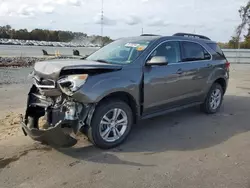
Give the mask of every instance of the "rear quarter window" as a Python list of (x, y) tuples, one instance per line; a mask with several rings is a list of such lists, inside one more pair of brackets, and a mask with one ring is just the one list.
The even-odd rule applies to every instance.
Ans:
[(225, 58), (225, 56), (223, 52), (219, 46), (217, 45), (219, 44), (213, 43), (207, 43), (208, 46), (219, 55), (224, 58)]

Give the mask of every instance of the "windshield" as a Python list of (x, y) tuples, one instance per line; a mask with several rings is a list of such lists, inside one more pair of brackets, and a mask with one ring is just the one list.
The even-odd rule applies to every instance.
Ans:
[(105, 46), (92, 54), (88, 57), (85, 59), (95, 61), (112, 63), (117, 64), (128, 64), (134, 61), (148, 46), (152, 40), (138, 40), (120, 39), (122, 40), (117, 40)]

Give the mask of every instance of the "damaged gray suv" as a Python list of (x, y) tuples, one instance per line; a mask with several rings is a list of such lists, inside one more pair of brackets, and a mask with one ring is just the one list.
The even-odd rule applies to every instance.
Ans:
[(87, 57), (80, 59), (62, 59), (39, 62), (35, 64), (32, 75), (34, 82), (28, 95), (26, 114), (21, 124), (25, 135), (29, 135), (33, 139), (44, 143), (61, 147), (70, 147), (77, 143), (76, 135), (80, 132), (86, 135), (92, 143), (101, 148), (108, 149), (119, 145), (127, 138), (133, 125), (140, 120), (153, 117), (196, 105), (200, 105), (202, 110), (209, 114), (216, 113), (220, 108), (227, 88), (229, 76), (229, 63), (218, 45), (205, 36), (182, 33), (178, 33), (172, 36), (144, 35), (136, 37), (119, 39), (101, 48)]

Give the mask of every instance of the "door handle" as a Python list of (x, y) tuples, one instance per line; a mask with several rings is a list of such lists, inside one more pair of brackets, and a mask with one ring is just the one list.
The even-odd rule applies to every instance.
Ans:
[(176, 73), (179, 74), (183, 74), (183, 70), (182, 69), (178, 69)]

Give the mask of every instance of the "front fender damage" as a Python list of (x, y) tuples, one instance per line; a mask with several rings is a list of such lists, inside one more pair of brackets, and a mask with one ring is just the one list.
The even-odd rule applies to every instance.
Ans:
[[(76, 136), (79, 131), (87, 126), (87, 119), (89, 123), (91, 117), (89, 112), (93, 110), (95, 105), (93, 104), (82, 104), (73, 100), (75, 99), (60, 96), (61, 98), (60, 100), (57, 98), (46, 97), (40, 93), (36, 86), (33, 86), (30, 91), (28, 95), (27, 106), (24, 119), (21, 122), (21, 126), (24, 133), (27, 137), (27, 135), (34, 140), (56, 147), (70, 147), (74, 146), (77, 142)], [(46, 121), (46, 127), (41, 127), (41, 122), (38, 120), (43, 117)]]

